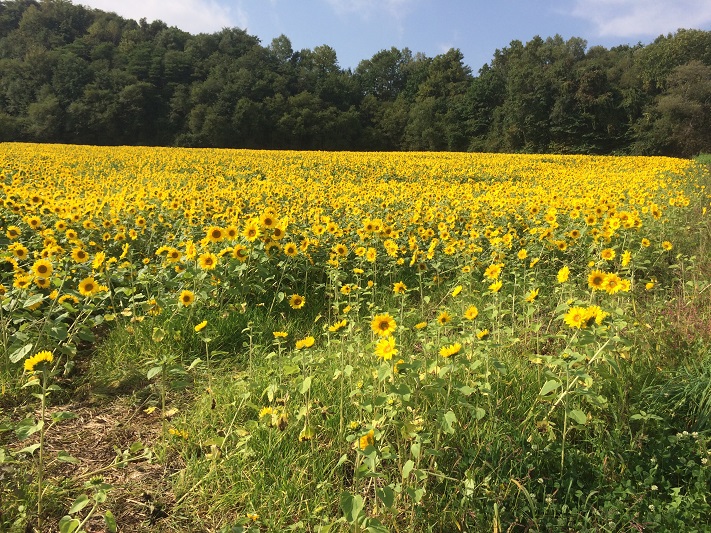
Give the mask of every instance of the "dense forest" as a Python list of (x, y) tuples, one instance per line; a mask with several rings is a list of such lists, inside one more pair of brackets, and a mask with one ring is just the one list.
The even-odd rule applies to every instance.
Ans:
[(711, 151), (711, 32), (680, 29), (645, 46), (591, 47), (581, 38), (537, 37), (528, 42), (513, 41), (474, 74), (457, 48), (433, 57), (393, 47), (360, 62), (355, 71), (339, 67), (336, 50), (327, 45), (295, 51), (284, 34), (266, 46), (242, 29), (228, 28), (216, 33), (193, 35), (159, 21), (136, 21), (62, 0), (14, 0), (0, 2), (0, 141), (30, 141), (67, 143), (349, 150), (433, 150), (556, 153), (693, 155)]

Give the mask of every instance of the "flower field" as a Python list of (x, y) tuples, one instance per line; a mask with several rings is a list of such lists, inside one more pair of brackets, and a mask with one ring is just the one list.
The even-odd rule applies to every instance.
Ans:
[[(708, 168), (695, 161), (665, 158), (479, 154), (302, 152), (0, 144), (0, 338), (3, 420), (0, 435), (0, 459), (16, 476), (0, 495), (9, 510), (0, 516), (0, 528), (79, 531), (101, 516), (106, 530), (205, 531), (510, 531), (539, 530), (582, 531), (666, 530), (708, 515), (707, 427), (711, 427), (711, 405), (696, 385), (710, 368), (709, 178)], [(94, 471), (52, 439), (65, 427), (83, 432), (72, 406), (102, 390), (100, 405), (126, 401), (127, 423), (155, 429), (149, 442), (127, 443), (114, 461)], [(164, 465), (159, 488), (161, 515), (132, 504), (146, 488), (131, 488), (119, 474), (135, 464)]]

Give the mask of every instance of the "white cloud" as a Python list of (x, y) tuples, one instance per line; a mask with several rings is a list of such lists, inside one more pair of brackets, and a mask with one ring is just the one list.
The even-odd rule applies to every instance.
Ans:
[(228, 7), (214, 0), (122, 0), (118, 2), (114, 0), (76, 0), (76, 3), (110, 12), (114, 12), (123, 17), (138, 20), (145, 17), (148, 21), (161, 20), (170, 26), (174, 26), (191, 33), (214, 33), (226, 27), (233, 27), (246, 28), (248, 20), (245, 13), (238, 4), (233, 8)]
[(654, 36), (675, 31), (680, 28), (702, 28), (711, 24), (711, 2), (706, 0), (576, 0), (571, 15), (587, 20), (593, 24), (599, 36), (622, 37)]

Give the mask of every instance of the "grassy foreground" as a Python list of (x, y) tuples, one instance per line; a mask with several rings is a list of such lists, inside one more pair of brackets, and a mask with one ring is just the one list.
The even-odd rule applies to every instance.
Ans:
[(705, 531), (711, 518), (709, 497), (711, 418), (711, 227), (708, 161), (649, 158), (467, 154), (370, 154), (86, 147), (0, 144), (0, 531), (640, 531)]

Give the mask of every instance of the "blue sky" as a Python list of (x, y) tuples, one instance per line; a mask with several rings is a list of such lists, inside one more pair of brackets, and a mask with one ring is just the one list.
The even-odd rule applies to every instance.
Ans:
[(340, 67), (354, 69), (361, 60), (370, 58), (378, 51), (392, 47), (409, 48), (413, 53), (422, 52), (431, 57), (453, 48), (461, 49), (466, 64), (476, 73), (480, 67), (491, 60), (495, 50), (505, 47), (514, 39), (526, 42), (537, 34), (544, 38), (560, 33), (565, 39), (575, 36), (587, 39), (588, 46), (601, 45), (609, 48), (621, 44), (650, 43), (656, 36), (685, 28), (711, 30), (711, 0), (241, 0), (74, 0), (75, 3), (115, 12), (126, 18), (160, 20), (192, 33), (213, 33), (225, 27), (238, 27), (259, 38), (267, 46), (273, 38), (283, 34), (289, 37), (295, 50), (327, 44), (336, 50)]

